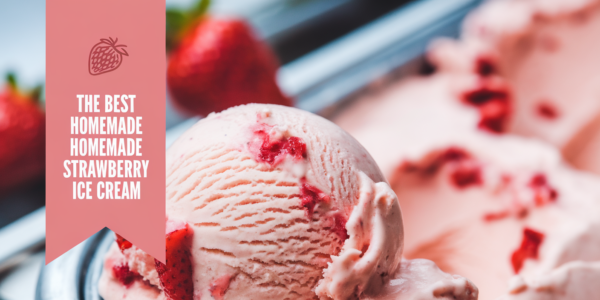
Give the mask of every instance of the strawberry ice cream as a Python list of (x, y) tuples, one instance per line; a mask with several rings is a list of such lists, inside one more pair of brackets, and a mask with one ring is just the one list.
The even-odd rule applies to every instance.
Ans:
[(442, 40), (433, 44), (429, 56), (441, 72), (453, 74), (459, 77), (500, 77), (510, 88), (514, 108), (506, 131), (526, 136), (539, 138), (556, 146), (562, 151), (566, 159), (578, 168), (600, 173), (600, 161), (597, 154), (600, 149), (600, 61), (598, 55), (600, 48), (600, 1), (594, 0), (493, 0), (484, 4), (467, 18), (460, 40)]
[(120, 237), (107, 255), (103, 274), (100, 283), (100, 292), (105, 300), (122, 299), (383, 299), (424, 299), (446, 298), (472, 300), (477, 299), (477, 287), (461, 276), (445, 274), (430, 261), (402, 261), (403, 239), (403, 223), (398, 200), (375, 163), (365, 149), (348, 134), (329, 121), (301, 110), (279, 106), (254, 104), (233, 108), (218, 114), (211, 114), (182, 135), (167, 152), (167, 265), (155, 261), (141, 250)]
[[(536, 295), (537, 299), (586, 299), (593, 281), (583, 280), (573, 281), (572, 278), (594, 278), (600, 275), (593, 266), (600, 260), (600, 178), (570, 169), (561, 159), (560, 153), (546, 143), (502, 133), (506, 122), (504, 113), (511, 110), (510, 106), (503, 106), (511, 94), (501, 78), (488, 78), (475, 85), (469, 78), (442, 72), (429, 77), (407, 79), (365, 96), (354, 103), (333, 120), (363, 144), (382, 168), (403, 209), (405, 239), (404, 256), (409, 259), (426, 258), (437, 264), (443, 271), (458, 274), (470, 279), (478, 286), (480, 299), (491, 300), (504, 296), (508, 299), (529, 299), (527, 295)], [(486, 107), (491, 102), (496, 109)], [(472, 99), (487, 101), (466, 101)]]

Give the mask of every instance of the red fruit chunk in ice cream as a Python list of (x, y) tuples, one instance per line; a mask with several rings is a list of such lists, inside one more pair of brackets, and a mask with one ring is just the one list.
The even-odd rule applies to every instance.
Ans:
[(542, 117), (549, 120), (553, 120), (558, 118), (559, 114), (558, 110), (555, 106), (550, 103), (546, 102), (541, 102), (537, 105), (536, 109), (537, 113)]
[(272, 165), (276, 165), (281, 162), (286, 155), (290, 155), (293, 159), (298, 160), (306, 158), (306, 145), (301, 138), (295, 137), (285, 137), (275, 141), (272, 141), (267, 131), (270, 127), (265, 124), (261, 124), (260, 128), (254, 131), (254, 134), (262, 141), (258, 150), (257, 156), (257, 160)]
[(209, 290), (212, 296), (215, 300), (222, 300), (231, 282), (235, 277), (235, 274), (234, 276), (228, 275), (224, 275), (214, 280), (210, 285)]
[(346, 219), (343, 215), (339, 213), (335, 213), (333, 216), (333, 227), (330, 229), (343, 241), (344, 241), (349, 238), (346, 227), (347, 220)]
[(260, 149), (259, 158), (264, 162), (271, 164), (275, 164), (281, 160), (282, 156), (287, 154), (296, 159), (303, 159), (306, 155), (306, 146), (300, 138), (294, 137), (284, 138), (281, 140), (273, 142), (269, 141), (268, 136), (264, 142)]
[(463, 100), (467, 103), (474, 106), (480, 106), (492, 101), (496, 100), (505, 101), (509, 96), (507, 90), (489, 87), (483, 84), (478, 88), (467, 92), (463, 96)]
[(314, 208), (318, 203), (322, 202), (329, 203), (329, 196), (317, 188), (307, 183), (305, 179), (301, 179), (301, 203), (303, 207), (307, 210), (307, 214), (310, 218), (313, 215)]
[[(301, 205), (306, 209), (308, 218), (309, 217), (310, 219), (314, 211), (314, 208), (317, 204), (322, 202), (329, 203), (330, 199), (329, 195), (323, 192), (319, 189), (305, 182), (307, 180), (303, 178), (301, 181)], [(347, 239), (349, 237), (346, 228), (345, 228), (347, 220), (342, 214), (338, 212), (334, 212), (326, 217), (329, 218), (328, 223), (329, 230), (335, 233), (342, 241)]]
[(535, 174), (531, 179), (529, 183), (529, 187), (533, 189), (535, 193), (535, 202), (537, 206), (543, 205), (549, 202), (552, 202), (556, 200), (558, 196), (558, 191), (549, 184), (547, 179), (544, 174)]
[(523, 266), (525, 260), (529, 258), (533, 259), (537, 259), (538, 257), (539, 248), (544, 239), (544, 234), (536, 231), (529, 228), (525, 228), (523, 232), (523, 239), (519, 249), (516, 250), (512, 255), (511, 260), (515, 274), (519, 272)]
[(114, 234), (116, 235), (116, 241), (121, 251), (122, 252), (127, 249), (132, 247), (132, 243), (128, 241), (118, 234)]
[(450, 176), (452, 182), (457, 188), (461, 189), (476, 185), (480, 185), (482, 182), (481, 170), (478, 166), (466, 165), (462, 165), (457, 167), (457, 169), (452, 172)]
[(444, 162), (459, 161), (470, 157), (470, 155), (464, 150), (460, 148), (454, 147), (450, 147), (445, 150), (440, 157), (440, 161), (443, 163)]
[(183, 227), (178, 228), (166, 235), (166, 265), (155, 259), (155, 264), (163, 290), (170, 300), (193, 300), (193, 294), (192, 265), (190, 247), (192, 231), (186, 223)]
[(488, 57), (480, 57), (476, 60), (475, 67), (475, 72), (479, 75), (483, 77), (489, 76), (497, 72), (497, 70), (496, 65), (494, 60)]
[(484, 104), (479, 107), (480, 117), (480, 121), (478, 125), (479, 128), (495, 133), (501, 133), (505, 131), (508, 120), (510, 114), (510, 110), (507, 101), (499, 99), (495, 99)]
[(501, 86), (496, 86), (490, 83), (486, 80), (483, 80), (480, 84), (478, 88), (468, 91), (462, 95), (463, 102), (467, 104), (478, 108), (480, 115), (480, 121), (478, 125), (479, 128), (493, 133), (501, 133), (505, 131), (511, 113), (510, 100), (510, 95), (507, 89)]
[(141, 279), (141, 277), (138, 273), (131, 271), (128, 265), (126, 264), (122, 264), (120, 265), (114, 265), (113, 268), (113, 273), (116, 279), (121, 283), (127, 287), (128, 287), (137, 279)]

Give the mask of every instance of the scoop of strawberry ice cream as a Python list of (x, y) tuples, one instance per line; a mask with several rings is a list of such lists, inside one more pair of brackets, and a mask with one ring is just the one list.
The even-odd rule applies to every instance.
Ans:
[[(169, 218), (185, 221), (194, 227), (195, 236), (192, 247), (195, 292), (202, 297), (211, 297), (213, 282), (224, 276), (232, 278), (223, 294), (223, 299), (239, 299), (244, 295), (251, 294), (258, 298), (271, 298), (278, 299), (314, 296), (316, 287), (323, 284), (317, 293), (338, 299), (344, 299), (347, 294), (361, 294), (373, 276), (387, 282), (387, 275), (395, 271), (399, 263), (402, 244), (402, 226), (399, 206), (376, 165), (365, 150), (347, 134), (331, 123), (319, 117), (296, 109), (265, 105), (247, 105), (207, 117), (187, 132), (169, 149), (167, 156), (167, 213)], [(330, 286), (323, 278), (323, 272), (329, 265), (336, 266), (339, 260), (353, 272), (355, 263), (360, 265), (360, 273), (352, 278), (351, 289), (340, 290)], [(348, 227), (347, 221), (360, 218), (360, 224)], [(354, 207), (359, 203), (366, 205), (364, 213)], [(358, 253), (360, 257), (345, 258), (347, 252)]]
[[(167, 156), (167, 266), (157, 261), (152, 269), (151, 258), (119, 236), (116, 244), (107, 255), (100, 286), (101, 295), (107, 300), (136, 297), (140, 299), (161, 299), (181, 295), (181, 299), (355, 299), (414, 299), (436, 299), (443, 296), (458, 299), (477, 299), (477, 288), (464, 278), (443, 273), (431, 262), (402, 262), (403, 236), (402, 218), (398, 200), (373, 160), (363, 147), (339, 127), (320, 117), (296, 109), (271, 105), (246, 105), (208, 116), (184, 134), (169, 150)], [(185, 293), (176, 283), (193, 283), (193, 291)], [(189, 278), (185, 278), (188, 258), (191, 264)]]

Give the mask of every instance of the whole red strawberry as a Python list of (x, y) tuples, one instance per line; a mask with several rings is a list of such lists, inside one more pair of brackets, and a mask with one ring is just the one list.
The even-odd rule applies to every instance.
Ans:
[(279, 66), (273, 52), (262, 42), (257, 38), (248, 24), (240, 19), (216, 17), (204, 15), (188, 21), (192, 24), (187, 26), (181, 25), (183, 34), (167, 42), (175, 47), (170, 56), (167, 73), (168, 86), (176, 105), (192, 113), (203, 115), (224, 110), (230, 107), (250, 103), (268, 103), (292, 106), (292, 101), (281, 92), (276, 81), (276, 73)]
[(165, 293), (169, 300), (192, 300), (193, 296), (193, 285), (192, 270), (191, 251), (190, 253), (192, 231), (187, 224), (167, 234), (166, 239), (166, 265), (155, 259), (155, 264), (161, 284)]
[(38, 102), (41, 87), (30, 93), (23, 93), (17, 89), (15, 77), (11, 73), (8, 77), (8, 83), (4, 91), (0, 93), (0, 192), (19, 186), (29, 181), (43, 176), (45, 168), (45, 114)]

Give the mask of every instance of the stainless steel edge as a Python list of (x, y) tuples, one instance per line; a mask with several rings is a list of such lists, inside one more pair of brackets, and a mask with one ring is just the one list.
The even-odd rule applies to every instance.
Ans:
[(350, 2), (352, 0), (329, 0), (325, 1), (319, 0), (305, 0), (303, 1), (279, 1), (275, 3), (268, 8), (250, 17), (250, 21), (261, 37), (265, 39), (272, 39), (281, 35), (285, 35), (287, 31), (295, 30), (299, 25), (310, 22), (314, 18), (333, 10), (341, 6)]
[(99, 296), (97, 284), (101, 274), (103, 265), (103, 258), (114, 239), (113, 232), (105, 228), (70, 250), (58, 258), (42, 268), (38, 282), (36, 294), (36, 300), (74, 300), (79, 299), (98, 300), (103, 299)]
[(45, 207), (42, 207), (12, 223), (0, 229), (0, 273), (18, 264), (28, 257), (35, 249), (44, 244), (45, 240)]
[(78, 280), (80, 270), (78, 264), (83, 254), (83, 251), (88, 239), (70, 250), (49, 264), (42, 268), (38, 282), (36, 294), (36, 299), (43, 300), (71, 300), (80, 299), (79, 295)]
[(295, 97), (299, 108), (317, 113), (381, 76), (419, 56), (423, 53), (431, 39), (436, 36), (452, 36), (458, 33), (458, 24), (467, 13), (482, 0), (424, 0), (415, 2), (390, 13), (376, 21), (357, 30), (281, 68), (278, 77), (279, 84), (287, 94)]

